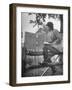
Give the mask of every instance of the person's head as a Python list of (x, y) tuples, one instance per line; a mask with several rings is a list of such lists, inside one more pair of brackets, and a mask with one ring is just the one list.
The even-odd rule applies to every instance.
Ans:
[(53, 24), (52, 22), (48, 22), (46, 25), (49, 31), (54, 29)]

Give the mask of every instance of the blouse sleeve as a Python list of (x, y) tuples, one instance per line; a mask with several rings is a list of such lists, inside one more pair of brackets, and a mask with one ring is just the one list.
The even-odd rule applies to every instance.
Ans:
[(58, 31), (59, 30), (55, 30), (54, 33), (56, 37), (58, 40), (62, 40), (62, 36), (61, 35)]
[(62, 41), (62, 37), (60, 33), (59, 34), (58, 30), (54, 30), (54, 34), (56, 37), (57, 38), (55, 42), (54, 43), (54, 44), (58, 44)]

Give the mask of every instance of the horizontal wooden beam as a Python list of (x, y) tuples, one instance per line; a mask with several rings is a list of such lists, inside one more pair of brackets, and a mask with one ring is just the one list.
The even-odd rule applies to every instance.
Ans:
[[(43, 51), (28, 51), (27, 50), (26, 55), (35, 56), (39, 56), (44, 54)], [(49, 52), (48, 54), (53, 54), (51, 55), (60, 54), (64, 54), (62, 52), (54, 53)]]
[(40, 64), (42, 65), (33, 65), (26, 69), (27, 70), (39, 68), (48, 67), (56, 66), (63, 65), (63, 63), (50, 63), (45, 62), (45, 63)]

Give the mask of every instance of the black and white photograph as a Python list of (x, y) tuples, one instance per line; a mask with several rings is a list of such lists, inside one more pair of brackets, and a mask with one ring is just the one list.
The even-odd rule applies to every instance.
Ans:
[(26, 77), (41, 76), (48, 76), (63, 75), (63, 15), (61, 14), (54, 14), (50, 13), (52, 14), (44, 13), (28, 13), (22, 12), (21, 15), (21, 39), (22, 61), (22, 77)]
[(10, 68), (10, 80), (11, 84), (16, 85), (40, 85), (47, 84), (62, 83), (66, 83), (70, 82), (70, 7), (60, 6), (54, 6), (42, 5), (16, 4), (12, 4), (10, 10), (11, 10), (11, 14), (13, 18), (9, 18), (11, 19), (10, 25), (11, 33), (11, 47)]

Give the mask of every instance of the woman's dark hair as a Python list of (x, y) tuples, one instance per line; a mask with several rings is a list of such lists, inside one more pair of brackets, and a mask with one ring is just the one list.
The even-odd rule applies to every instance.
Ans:
[(45, 25), (48, 26), (52, 31), (53, 29), (53, 23), (51, 22), (49, 22)]

